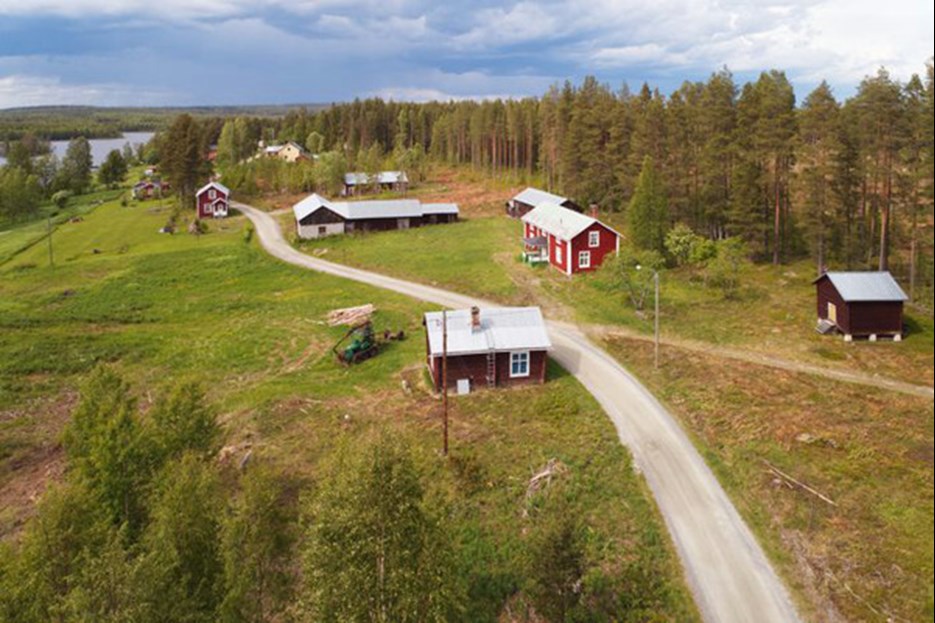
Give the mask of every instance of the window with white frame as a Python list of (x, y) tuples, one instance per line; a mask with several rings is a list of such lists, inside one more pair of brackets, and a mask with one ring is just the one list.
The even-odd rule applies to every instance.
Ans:
[(579, 268), (590, 268), (591, 264), (591, 255), (590, 251), (580, 251), (578, 257), (578, 262)]
[(530, 370), (529, 365), (530, 355), (529, 351), (510, 352), (510, 377), (528, 377), (530, 374)]
[(217, 194), (216, 190), (212, 189), (210, 190), (209, 191), (209, 199), (212, 200), (216, 199), (217, 195)]
[(600, 231), (590, 231), (589, 234), (589, 247), (593, 248), (600, 246)]
[(560, 264), (563, 262), (562, 255), (562, 247), (560, 244), (556, 244), (554, 258), (556, 263)]

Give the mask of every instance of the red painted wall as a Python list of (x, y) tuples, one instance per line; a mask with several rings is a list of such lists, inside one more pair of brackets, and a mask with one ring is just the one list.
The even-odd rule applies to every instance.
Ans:
[(215, 189), (217, 193), (215, 199), (210, 199), (210, 193), (212, 189), (208, 189), (201, 194), (197, 196), (196, 201), (198, 217), (201, 218), (213, 218), (213, 213), (208, 211), (208, 206), (214, 203), (219, 198), (224, 198), (225, 202), (227, 202), (228, 198), (226, 194), (219, 190)]
[[(592, 271), (602, 264), (606, 256), (614, 254), (617, 248), (617, 235), (603, 224), (596, 222), (572, 240), (572, 273)], [(580, 251), (589, 251), (591, 255), (590, 268), (580, 268), (579, 263), (579, 255)], [(595, 247), (589, 247), (589, 236), (591, 231), (600, 231), (599, 245)]]

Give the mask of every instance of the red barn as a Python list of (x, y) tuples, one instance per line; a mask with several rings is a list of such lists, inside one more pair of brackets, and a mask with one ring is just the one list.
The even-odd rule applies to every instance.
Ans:
[(447, 312), (447, 341), (443, 335), (443, 312), (431, 312), (425, 314), (427, 364), (436, 390), (442, 389), (442, 360), (447, 345), (447, 379), (449, 388), (456, 388), (459, 393), (466, 393), (475, 388), (505, 386), (545, 382), (547, 353), (551, 346), (540, 309), (535, 307), (490, 308), (483, 309), (475, 307)]
[(818, 330), (823, 333), (838, 331), (844, 334), (845, 340), (849, 341), (855, 336), (865, 336), (874, 342), (879, 335), (892, 336), (895, 341), (901, 340), (903, 328), (903, 305), (908, 297), (888, 271), (868, 272), (827, 272), (813, 282), (816, 286)]
[(230, 192), (228, 188), (217, 182), (211, 181), (196, 192), (196, 208), (198, 218), (202, 219), (209, 218), (222, 218), (228, 216)]
[(524, 260), (531, 262), (547, 262), (568, 275), (593, 270), (600, 266), (608, 254), (619, 252), (621, 234), (594, 218), (550, 202), (540, 204), (522, 217), (524, 229)]

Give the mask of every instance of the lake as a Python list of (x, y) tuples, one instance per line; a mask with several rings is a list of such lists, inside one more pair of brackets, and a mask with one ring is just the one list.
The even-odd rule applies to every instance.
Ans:
[[(139, 143), (145, 143), (149, 141), (155, 133), (152, 132), (126, 132), (119, 138), (93, 139), (89, 140), (94, 166), (101, 164), (111, 150), (116, 149), (122, 149), (125, 144), (129, 142), (133, 146)], [(68, 146), (69, 141), (65, 140), (58, 140), (56, 141), (51, 141), (51, 148), (53, 153), (60, 159), (64, 157)], [(6, 160), (0, 155), (0, 165), (4, 165)]]

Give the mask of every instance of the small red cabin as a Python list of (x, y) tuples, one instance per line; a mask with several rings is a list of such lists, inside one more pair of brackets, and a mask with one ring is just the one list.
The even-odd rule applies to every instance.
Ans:
[(447, 358), (447, 380), (449, 388), (456, 388), (459, 393), (466, 393), (476, 388), (504, 386), (545, 382), (547, 353), (551, 346), (540, 309), (536, 307), (484, 308), (474, 307), (470, 309), (448, 311), (443, 319), (443, 312), (431, 312), (425, 314), (427, 364), (436, 390), (441, 390), (443, 381), (443, 357)]
[(225, 218), (228, 214), (230, 192), (228, 188), (217, 182), (211, 181), (196, 192), (196, 205), (197, 215), (199, 219), (214, 218)]
[(522, 217), (524, 232), (524, 259), (532, 263), (547, 262), (568, 275), (593, 270), (600, 266), (607, 255), (619, 253), (621, 235), (613, 229), (594, 218), (546, 201)]
[(855, 336), (867, 337), (871, 340), (876, 340), (878, 336), (890, 336), (896, 341), (901, 340), (903, 329), (903, 305), (908, 297), (888, 271), (869, 272), (827, 272), (813, 282), (816, 286), (818, 330), (823, 333), (839, 331), (848, 342)]

